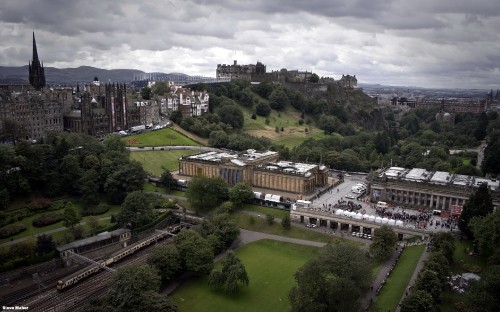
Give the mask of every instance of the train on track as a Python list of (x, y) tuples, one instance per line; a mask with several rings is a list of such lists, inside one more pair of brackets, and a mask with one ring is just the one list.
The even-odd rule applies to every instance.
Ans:
[(68, 276), (57, 281), (57, 290), (62, 291), (76, 284), (81, 280), (99, 271), (105, 267), (107, 267), (136, 252), (158, 241), (177, 233), (182, 229), (182, 225), (174, 225), (169, 227), (164, 231), (142, 240), (127, 247), (123, 250), (121, 250), (111, 255), (106, 259), (101, 261), (97, 264), (90, 265)]

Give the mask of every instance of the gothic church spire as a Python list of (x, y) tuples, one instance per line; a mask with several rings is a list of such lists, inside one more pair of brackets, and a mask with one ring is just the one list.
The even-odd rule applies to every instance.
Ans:
[(46, 84), (45, 79), (44, 68), (41, 64), (38, 56), (36, 42), (34, 32), (33, 33), (33, 51), (31, 63), (29, 65), (29, 81), (32, 86), (37, 90), (41, 90), (41, 88), (45, 87)]

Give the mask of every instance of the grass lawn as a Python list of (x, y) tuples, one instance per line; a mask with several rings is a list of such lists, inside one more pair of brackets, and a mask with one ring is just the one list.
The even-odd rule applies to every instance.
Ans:
[[(40, 215), (35, 213), (35, 215), (25, 218), (13, 224), (23, 224), (26, 226), (26, 230), (11, 237), (3, 239), (0, 239), (0, 244), (5, 243), (11, 240), (15, 240), (21, 238), (34, 235), (57, 228), (64, 227), (63, 221), (58, 222), (54, 224), (43, 227), (34, 227), (31, 222)], [(98, 219), (111, 216), (112, 215), (117, 215), (121, 210), (121, 205), (110, 205), (110, 209), (106, 213), (96, 216)], [(76, 200), (69, 200), (73, 202), (74, 207), (81, 213), (82, 208), (82, 204)], [(49, 212), (58, 212), (62, 214), (64, 211), (63, 209)], [(85, 222), (88, 217), (82, 217), (81, 222)], [(100, 222), (110, 222), (106, 221), (100, 220)]]
[[(253, 231), (266, 233), (288, 237), (326, 243), (341, 239), (331, 235), (325, 234), (305, 228), (298, 227), (292, 225), (288, 231), (284, 230), (280, 222), (276, 222), (272, 225), (269, 225), (264, 215), (261, 218), (242, 213), (233, 213), (232, 217), (238, 225), (241, 228)], [(347, 241), (356, 244), (362, 244), (352, 241)], [(254, 221), (255, 222), (251, 223), (252, 216)]]
[(256, 205), (250, 204), (243, 204), (242, 207), (237, 209), (238, 210), (244, 210), (251, 211), (263, 214), (263, 215), (270, 214), (277, 218), (281, 219), (285, 216), (290, 214), (289, 210), (284, 210), (273, 208)]
[(145, 171), (154, 176), (160, 177), (163, 172), (163, 168), (166, 168), (172, 171), (179, 169), (179, 158), (182, 156), (191, 155), (199, 152), (200, 151), (188, 150), (166, 150), (164, 151), (132, 151), (130, 154), (130, 158), (141, 163)]
[(289, 311), (291, 306), (288, 300), (288, 292), (295, 283), (293, 275), (304, 263), (321, 249), (313, 247), (299, 245), (269, 240), (261, 240), (244, 246), (237, 250), (236, 254), (242, 261), (246, 268), (250, 282), (248, 286), (243, 286), (236, 295), (230, 296), (218, 290), (208, 289), (206, 277), (189, 281), (173, 293), (171, 297), (179, 307), (179, 311), (194, 312), (199, 311), (208, 312), (212, 311), (221, 312), (227, 311), (250, 312), (258, 311), (262, 312)]
[[(485, 259), (477, 256), (470, 256), (468, 253), (472, 246), (472, 241), (463, 241), (455, 240), (455, 248), (454, 252), (453, 257), (454, 262), (451, 267), (451, 275), (461, 274), (466, 272), (462, 265), (466, 264), (477, 265), (483, 269), (486, 268), (487, 264)], [(444, 312), (455, 312), (457, 311), (454, 306), (455, 303), (465, 300), (465, 294), (462, 294), (451, 291), (449, 288), (445, 287), (442, 296), (440, 310)], [(482, 275), (479, 272), (478, 275)]]
[(187, 137), (180, 133), (174, 130), (169, 128), (165, 128), (160, 130), (134, 135), (123, 137), (122, 139), (126, 144), (128, 146), (138, 147), (143, 146), (200, 146), (200, 144)]
[[(308, 138), (320, 138), (325, 137), (324, 132), (313, 125), (306, 125), (308, 124), (299, 125), (300, 112), (289, 106), (279, 113), (275, 110), (272, 110), (271, 114), (267, 117), (257, 116), (256, 120), (251, 118), (252, 113), (252, 109), (241, 106), (245, 118), (243, 130), (247, 133), (259, 137), (263, 136), (269, 138), (275, 143), (284, 145), (291, 148), (300, 144)], [(276, 127), (281, 129), (283, 126), (284, 131), (278, 133), (275, 131)], [(269, 118), (269, 123), (267, 126), (265, 120)], [(308, 132), (304, 131), (307, 127)]]
[(425, 248), (425, 245), (420, 245), (416, 246), (406, 247), (391, 275), (387, 280), (385, 285), (377, 298), (375, 305), (375, 311), (395, 311), (412, 276), (418, 262)]

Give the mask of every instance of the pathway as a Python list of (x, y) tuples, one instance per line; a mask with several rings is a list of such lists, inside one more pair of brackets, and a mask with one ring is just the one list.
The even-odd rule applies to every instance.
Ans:
[[(410, 280), (406, 288), (407, 289), (413, 286), (415, 281), (417, 278), (425, 263), (425, 262), (429, 256), (429, 253), (426, 248), (422, 254)], [(401, 304), (404, 299), (406, 296), (406, 290), (405, 292), (400, 300), (400, 304)], [(396, 310), (396, 312), (400, 312), (400, 306), (399, 304)]]

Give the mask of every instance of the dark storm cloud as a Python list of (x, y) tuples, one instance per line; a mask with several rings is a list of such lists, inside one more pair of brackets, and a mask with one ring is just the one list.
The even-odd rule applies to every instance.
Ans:
[(89, 0), (84, 1), (42, 0), (6, 0), (0, 7), (0, 65), (24, 65), (31, 56), (31, 31), (35, 29), (40, 56), (47, 66), (72, 67), (87, 65), (108, 68), (136, 68), (148, 71), (178, 71), (193, 74), (214, 75), (216, 63), (231, 63), (235, 58), (240, 63), (264, 62), (270, 71), (282, 68), (312, 70), (321, 75), (338, 77), (342, 74), (356, 74), (360, 82), (425, 85), (430, 86), (459, 84), (462, 88), (472, 84), (489, 88), (500, 81), (499, 57), (500, 45), (500, 1), (496, 0), (350, 0), (252, 0), (181, 0), (121, 1)]

